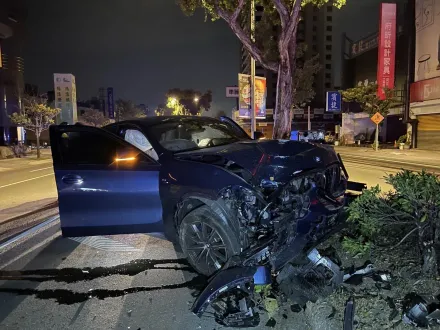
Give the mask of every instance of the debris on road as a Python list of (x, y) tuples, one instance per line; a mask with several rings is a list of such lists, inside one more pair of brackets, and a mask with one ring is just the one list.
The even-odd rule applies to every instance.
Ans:
[(344, 322), (343, 330), (352, 330), (355, 328), (354, 327), (355, 305), (353, 296), (352, 298), (351, 296), (350, 298), (347, 302), (345, 307)]

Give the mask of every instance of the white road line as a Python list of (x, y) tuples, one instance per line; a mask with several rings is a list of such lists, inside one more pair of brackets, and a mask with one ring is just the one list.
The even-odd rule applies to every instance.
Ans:
[(60, 216), (58, 215), (54, 215), (56, 216), (51, 217), (45, 221), (35, 226), (16, 236), (1, 244), (0, 245), (0, 251), (1, 251), (6, 247), (14, 243), (19, 240), (28, 236), (36, 232), (40, 229), (58, 220)]
[(34, 180), (45, 177), (53, 175), (53, 173), (49, 173), (51, 174), (48, 174), (36, 177), (30, 179), (24, 180), (9, 184), (1, 186), (0, 185), (0, 189), (3, 188), (11, 186), (22, 183)]
[(53, 169), (52, 165), (51, 167), (49, 167), (33, 170), (29, 172), (32, 172), (30, 173), (35, 172), (48, 169)]

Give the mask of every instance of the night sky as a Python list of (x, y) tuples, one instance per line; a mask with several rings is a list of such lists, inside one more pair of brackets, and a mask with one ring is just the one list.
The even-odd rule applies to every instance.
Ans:
[(187, 18), (173, 0), (69, 0), (28, 0), (29, 14), (27, 23), (28, 37), (25, 52), (25, 74), (26, 82), (37, 84), (41, 91), (53, 90), (53, 72), (75, 74), (79, 99), (86, 99), (97, 95), (99, 87), (114, 86), (115, 98), (125, 98), (154, 107), (164, 101), (164, 95), (169, 88), (193, 88), (203, 91), (207, 89), (213, 89), (213, 109), (230, 111), (235, 103), (225, 97), (225, 86), (236, 84), (239, 67), (239, 43), (224, 22), (204, 22), (204, 13)]
[[(26, 82), (37, 84), (42, 92), (53, 89), (53, 73), (73, 73), (76, 77), (79, 100), (97, 96), (99, 87), (114, 87), (116, 98), (125, 98), (154, 107), (164, 101), (164, 93), (171, 88), (192, 88), (202, 90), (213, 89), (213, 111), (222, 110), (229, 112), (236, 103), (225, 97), (225, 86), (236, 84), (239, 67), (239, 43), (226, 24), (221, 21), (205, 23), (203, 11), (192, 17), (186, 17), (172, 0), (27, 0), (29, 12), (25, 55), (25, 74)], [(355, 40), (377, 30), (379, 0), (347, 0), (347, 5), (335, 15), (335, 34), (350, 31), (350, 37)], [(339, 68), (336, 62), (335, 77)], [(341, 49), (336, 43), (333, 49)]]

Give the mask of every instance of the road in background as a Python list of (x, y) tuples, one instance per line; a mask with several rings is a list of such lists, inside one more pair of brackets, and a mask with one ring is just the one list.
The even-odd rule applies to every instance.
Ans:
[(57, 200), (57, 195), (56, 186), (53, 174), (52, 158), (48, 158), (40, 160), (14, 159), (0, 160), (0, 223), (6, 220), (38, 209)]

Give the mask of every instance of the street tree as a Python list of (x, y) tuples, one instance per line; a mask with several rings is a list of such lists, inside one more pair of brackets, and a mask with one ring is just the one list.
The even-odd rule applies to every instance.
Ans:
[(171, 109), (171, 115), (176, 116), (189, 115), (193, 115), (200, 116), (202, 112), (193, 113), (176, 98), (174, 97), (168, 97), (166, 107), (170, 109)]
[(79, 116), (79, 122), (80, 122), (87, 125), (97, 127), (101, 127), (105, 125), (109, 122), (108, 118), (105, 117), (102, 111), (95, 109), (91, 108), (89, 109), (85, 109), (83, 113)]
[[(284, 138), (290, 135), (291, 127), (290, 114), (295, 102), (295, 94), (294, 79), (297, 68), (297, 27), (300, 20), (300, 9), (307, 4), (321, 6), (331, 1), (328, 0), (255, 0), (255, 4), (263, 8), (263, 14), (261, 19), (256, 25), (255, 43), (248, 30), (241, 24), (250, 11), (251, 1), (241, 0), (177, 0), (184, 13), (191, 15), (199, 8), (203, 9), (206, 15), (214, 19), (223, 19), (253, 58), (264, 68), (278, 73), (277, 90), (277, 97), (274, 116), (274, 138)], [(338, 8), (345, 4), (346, 0), (335, 0), (331, 3)], [(279, 31), (274, 37), (274, 30)]]
[(184, 89), (174, 88), (169, 90), (166, 94), (168, 104), (171, 99), (171, 101), (176, 100), (177, 102), (171, 106), (173, 109), (178, 105), (182, 106), (185, 109), (179, 110), (189, 115), (197, 115), (204, 111), (209, 111), (211, 106), (212, 98), (212, 93), (209, 89), (204, 93), (196, 90), (190, 89)]
[(380, 99), (377, 94), (378, 85), (374, 83), (369, 84), (362, 84), (353, 88), (341, 91), (343, 101), (348, 102), (357, 102), (363, 111), (371, 116), (378, 112), (385, 117), (387, 116), (389, 112), (392, 108), (401, 104), (403, 102), (395, 96), (394, 90), (390, 89), (385, 89), (385, 99)]
[(299, 44), (297, 50), (297, 58), (298, 60), (293, 82), (293, 103), (295, 107), (303, 107), (312, 100), (315, 96), (315, 91), (313, 87), (314, 80), (317, 73), (321, 70), (320, 59), (319, 54), (317, 54), (308, 59), (304, 60), (305, 53), (307, 50), (307, 44)]
[(22, 97), (22, 107), (21, 111), (12, 114), (10, 118), (13, 123), (35, 133), (37, 146), (37, 158), (41, 157), (40, 148), (40, 139), (41, 133), (49, 128), (50, 124), (54, 124), (54, 118), (62, 111), (58, 108), (52, 108), (46, 104), (47, 100), (43, 98), (35, 97), (26, 95)]
[(115, 101), (116, 111), (116, 116), (117, 120), (127, 120), (137, 118), (141, 118), (146, 116), (143, 110), (137, 106), (131, 101), (129, 100), (119, 99)]

